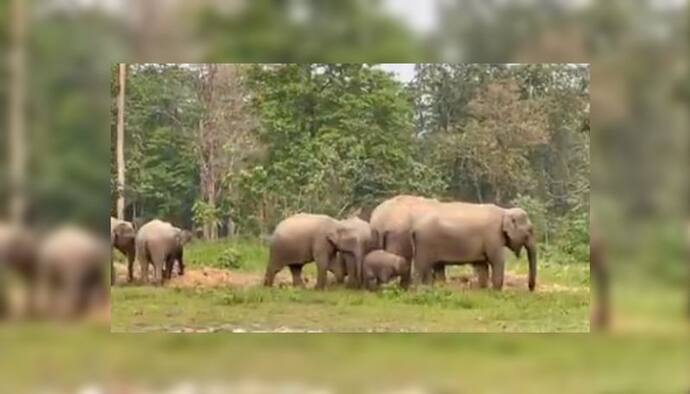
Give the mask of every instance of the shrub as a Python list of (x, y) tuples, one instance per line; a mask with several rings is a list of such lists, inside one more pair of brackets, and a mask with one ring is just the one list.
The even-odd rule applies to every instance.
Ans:
[(242, 267), (242, 260), (240, 252), (233, 246), (232, 246), (225, 249), (219, 257), (219, 263), (222, 268), (231, 269), (238, 269)]

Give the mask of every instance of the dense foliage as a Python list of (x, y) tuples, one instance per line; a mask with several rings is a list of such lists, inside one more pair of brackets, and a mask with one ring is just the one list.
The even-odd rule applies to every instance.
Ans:
[(284, 65), (224, 65), (214, 66), (140, 65), (129, 67), (126, 102), (126, 153), (128, 214), (132, 216), (163, 217), (189, 227), (218, 226), (227, 230), (229, 218), (243, 234), (268, 233), (283, 217), (296, 212), (318, 212), (340, 217), (358, 210), (366, 215), (376, 204), (393, 195), (408, 193), (440, 198), (521, 206), (530, 211), (543, 243), (563, 242), (563, 249), (579, 259), (586, 259), (589, 193), (588, 67), (575, 65), (474, 65), (418, 64), (414, 81), (405, 84), (375, 65), (343, 64), (292, 64)]

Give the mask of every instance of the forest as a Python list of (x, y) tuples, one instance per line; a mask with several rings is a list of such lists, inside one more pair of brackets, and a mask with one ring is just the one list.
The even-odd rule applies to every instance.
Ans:
[[(211, 240), (229, 235), (254, 236), (269, 234), (280, 220), (296, 212), (324, 213), (339, 218), (356, 212), (365, 217), (379, 202), (399, 194), (414, 194), (436, 198), (522, 207), (530, 213), (542, 247), (556, 246), (569, 261), (587, 261), (590, 179), (589, 66), (574, 64), (414, 64), (414, 78), (406, 82), (377, 64), (132, 64), (126, 68), (124, 113), (126, 182), (124, 192), (127, 219), (162, 218), (194, 231), (202, 238)], [(112, 215), (116, 213), (117, 188), (116, 121), (119, 67), (112, 67), (111, 181)]]

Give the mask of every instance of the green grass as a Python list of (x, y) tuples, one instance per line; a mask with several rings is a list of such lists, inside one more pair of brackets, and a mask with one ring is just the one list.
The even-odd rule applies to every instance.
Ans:
[(268, 249), (266, 243), (260, 240), (254, 239), (233, 239), (231, 240), (222, 240), (215, 242), (194, 241), (189, 246), (185, 248), (185, 264), (191, 267), (208, 267), (234, 269), (247, 272), (264, 270), (268, 257)]
[[(452, 285), (438, 285), (433, 288), (419, 288), (408, 292), (400, 291), (394, 283), (377, 293), (349, 290), (333, 284), (324, 292), (308, 289), (280, 288), (266, 289), (257, 285), (244, 288), (162, 288), (129, 286), (112, 288), (112, 330), (117, 332), (146, 331), (214, 330), (227, 331), (272, 331), (279, 330), (345, 332), (393, 331), (398, 332), (587, 332), (589, 328), (589, 270), (586, 264), (558, 264), (543, 260), (539, 267), (539, 289), (531, 294), (522, 283), (506, 286), (503, 292), (474, 289), (462, 289)], [(267, 260), (267, 247), (259, 241), (238, 240), (213, 243), (196, 242), (186, 250), (186, 260), (191, 268), (208, 267), (224, 268), (256, 274), (258, 284)], [(512, 257), (508, 261), (509, 276), (524, 275), (527, 269), (526, 261), (517, 261)], [(473, 272), (467, 267), (448, 267), (449, 277)], [(310, 284), (314, 284), (314, 264), (306, 265), (304, 274)], [(228, 249), (233, 250), (230, 266), (226, 258)]]
[[(128, 387), (148, 387), (143, 392), (171, 392), (179, 384), (234, 384), (245, 381), (260, 382), (273, 388), (264, 392), (276, 392), (281, 384), (299, 384), (312, 388), (312, 392), (358, 393), (403, 392), (466, 393), (677, 393), (686, 392), (689, 384), (687, 370), (688, 361), (687, 338), (683, 336), (532, 335), (175, 335), (110, 335), (98, 330), (52, 327), (21, 327), (0, 329), (3, 356), (0, 360), (0, 391), (19, 392), (21, 387), (43, 388), (76, 392), (85, 385), (114, 384), (117, 392), (139, 392)], [(247, 392), (226, 387), (222, 392)]]
[(498, 293), (491, 291), (437, 289), (402, 292), (392, 289), (376, 294), (337, 289), (321, 292), (311, 290), (250, 288), (246, 289), (159, 289), (130, 287), (115, 290), (113, 294), (112, 327), (113, 332), (132, 331), (199, 329), (258, 331), (286, 330), (340, 332), (400, 331), (405, 332), (516, 332), (588, 332), (589, 295), (587, 291), (539, 293), (530, 294), (526, 291)]

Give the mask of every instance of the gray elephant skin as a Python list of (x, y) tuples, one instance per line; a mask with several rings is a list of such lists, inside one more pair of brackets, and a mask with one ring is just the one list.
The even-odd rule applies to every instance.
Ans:
[[(433, 211), (441, 202), (435, 199), (409, 195), (400, 195), (384, 201), (373, 210), (370, 219), (370, 226), (379, 234), (381, 247), (382, 249), (405, 258), (411, 263), (413, 254), (412, 242), (410, 237), (413, 223), (421, 217)], [(410, 273), (407, 273), (404, 278), (410, 278)], [(444, 268), (440, 266), (440, 272)]]
[(289, 267), (293, 278), (293, 285), (297, 287), (304, 286), (301, 274), (304, 265), (313, 261), (317, 267), (317, 276), (316, 289), (325, 289), (328, 271), (333, 272), (340, 283), (343, 279), (343, 275), (347, 275), (349, 285), (356, 286), (359, 282), (359, 275), (357, 267), (361, 267), (361, 262), (371, 241), (371, 230), (366, 222), (354, 218), (343, 221), (339, 221), (326, 215), (300, 213), (289, 217), (279, 223), (270, 239), (270, 255), (265, 274), (264, 285), (268, 287), (272, 286), (277, 273), (285, 267)]
[[(22, 226), (6, 223), (0, 223), (0, 288), (4, 287), (6, 284), (4, 280), (6, 275), (11, 273), (17, 276), (23, 281), (26, 297), (26, 315), (33, 315), (35, 307), (34, 299), (36, 282), (37, 266), (37, 253), (38, 241), (32, 231)], [(1, 289), (0, 290), (0, 315), (8, 313), (9, 308), (5, 300), (1, 299), (5, 296), (5, 291)]]
[(491, 271), (492, 288), (499, 290), (503, 287), (505, 266), (504, 247), (510, 248), (518, 258), (523, 247), (527, 250), (529, 266), (528, 288), (533, 291), (536, 285), (537, 261), (535, 238), (532, 225), (526, 212), (519, 208), (506, 209), (492, 204), (476, 204), (455, 202), (440, 204), (413, 224), (411, 237), (414, 251), (414, 268), (419, 279), (426, 284), (431, 284), (433, 266), (441, 264), (472, 264), (479, 269), (479, 279), (480, 287), (486, 287), (489, 267)]
[[(362, 267), (365, 256), (371, 251), (379, 248), (379, 239), (378, 232), (372, 229), (369, 223), (357, 217), (351, 217), (340, 221), (340, 227), (335, 234), (331, 234), (329, 239), (333, 242), (338, 250), (338, 261), (337, 266), (345, 267), (345, 271), (348, 279), (348, 287), (353, 288), (357, 288), (361, 286), (363, 282), (363, 272)], [(338, 275), (336, 272), (336, 277), (338, 280)], [(342, 283), (342, 278), (338, 281)]]
[(184, 275), (183, 249), (185, 244), (191, 240), (191, 233), (176, 227), (167, 222), (156, 219), (145, 224), (138, 230), (135, 241), (136, 249), (136, 257), (140, 266), (141, 274), (141, 279), (144, 284), (149, 283), (149, 264), (153, 265), (154, 271), (154, 275), (153, 282), (158, 285), (162, 285), (165, 279), (170, 279), (174, 262), (178, 262), (180, 275)]
[(406, 289), (410, 282), (409, 278), (404, 277), (410, 274), (409, 260), (395, 254), (382, 250), (374, 250), (367, 254), (363, 262), (363, 282), (365, 287), (369, 290), (377, 290), (380, 285), (387, 283), (395, 278), (400, 277), (401, 288)]
[(107, 299), (107, 293), (104, 276), (108, 257), (108, 248), (105, 242), (91, 233), (77, 227), (67, 226), (58, 229), (49, 234), (42, 243), (39, 250), (38, 281), (42, 307), (46, 316), (69, 318), (74, 317), (86, 311), (92, 306), (104, 303)]
[[(111, 229), (111, 246), (121, 252), (127, 259), (127, 281), (132, 283), (133, 277), (133, 264), (135, 259), (136, 253), (135, 241), (136, 233), (134, 225), (129, 222), (111, 217), (110, 219)], [(114, 262), (111, 258), (111, 285), (115, 284), (115, 277)]]

